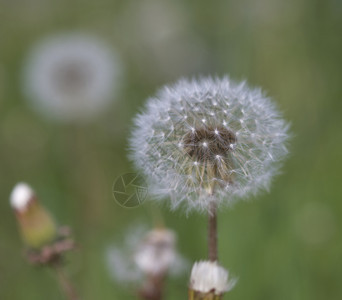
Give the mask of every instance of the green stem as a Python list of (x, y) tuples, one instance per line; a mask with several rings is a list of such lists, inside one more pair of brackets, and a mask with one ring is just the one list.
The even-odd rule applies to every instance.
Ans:
[(51, 266), (53, 267), (53, 268), (56, 273), (59, 285), (67, 300), (79, 300), (79, 298), (73, 286), (65, 274), (63, 268), (60, 263), (61, 262), (57, 262)]

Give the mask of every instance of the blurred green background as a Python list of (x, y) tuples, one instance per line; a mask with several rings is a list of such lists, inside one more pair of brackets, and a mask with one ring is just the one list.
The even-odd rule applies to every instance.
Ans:
[[(140, 0), (55, 1), (47, 0), (13, 1), (0, 0), (0, 300), (64, 299), (49, 270), (29, 267), (22, 255), (22, 243), (18, 234), (16, 221), (8, 201), (11, 190), (18, 181), (26, 181), (34, 187), (44, 205), (52, 211), (59, 223), (71, 226), (81, 250), (68, 256), (68, 271), (83, 299), (135, 299), (128, 291), (110, 277), (105, 255), (107, 247), (114, 243), (119, 244), (126, 229), (138, 220), (152, 225), (156, 214), (163, 214), (166, 225), (178, 232), (178, 250), (191, 262), (206, 257), (206, 217), (194, 214), (189, 216), (147, 203), (136, 209), (124, 209), (115, 203), (111, 191), (113, 181), (121, 174), (133, 170), (127, 158), (128, 139), (132, 119), (144, 102), (159, 86), (185, 76), (204, 74), (231, 75), (235, 80), (247, 79), (250, 84), (263, 87), (277, 102), (292, 125), (291, 154), (283, 169), (283, 174), (275, 179), (270, 193), (259, 196), (257, 200), (239, 203), (219, 214), (219, 254), (221, 263), (240, 279), (237, 285), (225, 299), (342, 300), (342, 202), (341, 181), (342, 157), (341, 153), (342, 65), (342, 1), (338, 0), (214, 0), (210, 1)], [(58, 123), (33, 111), (22, 92), (21, 71), (27, 52), (40, 39), (58, 32), (81, 31), (98, 36), (119, 53), (125, 69), (120, 91), (104, 114), (88, 123)], [(166, 299), (186, 299), (188, 274), (168, 282)]]

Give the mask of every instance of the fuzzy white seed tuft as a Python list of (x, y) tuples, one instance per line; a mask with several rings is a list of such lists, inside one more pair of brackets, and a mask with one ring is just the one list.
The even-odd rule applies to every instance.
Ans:
[(34, 198), (35, 194), (31, 187), (28, 184), (20, 182), (22, 183), (19, 183), (14, 187), (10, 196), (10, 203), (13, 209), (15, 209), (19, 211), (25, 211), (28, 204), (32, 198)]
[(217, 264), (217, 262), (203, 261), (195, 263), (192, 269), (190, 281), (190, 288), (195, 291), (203, 293), (207, 293), (213, 290), (216, 295), (220, 295), (232, 289), (235, 285), (237, 281), (236, 279), (229, 279), (229, 274), (227, 270)]

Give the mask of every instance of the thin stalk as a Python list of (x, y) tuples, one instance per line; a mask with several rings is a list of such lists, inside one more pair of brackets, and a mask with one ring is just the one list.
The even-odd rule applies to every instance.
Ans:
[(54, 270), (56, 273), (58, 282), (61, 289), (66, 299), (71, 300), (79, 300), (79, 298), (73, 286), (65, 274), (65, 273), (61, 264), (59, 263), (61, 262), (58, 262), (52, 265), (52, 266)]
[(208, 254), (209, 260), (213, 262), (218, 260), (218, 248), (217, 243), (218, 245), (217, 238), (217, 206), (215, 201), (212, 201), (210, 205), (209, 213), (208, 228)]

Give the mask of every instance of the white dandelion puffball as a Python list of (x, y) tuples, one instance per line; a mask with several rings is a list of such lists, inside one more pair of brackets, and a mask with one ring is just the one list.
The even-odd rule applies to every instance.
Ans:
[(55, 36), (45, 39), (32, 49), (28, 56), (23, 72), (24, 90), (34, 108), (48, 117), (60, 120), (69, 121), (84, 119), (88, 119), (102, 111), (113, 98), (117, 89), (118, 77), (120, 73), (120, 62), (115, 53), (103, 43), (95, 37), (79, 34), (68, 34)]
[(164, 228), (157, 228), (146, 231), (143, 225), (139, 225), (126, 233), (124, 240), (120, 245), (114, 245), (109, 248), (107, 252), (107, 261), (109, 270), (114, 280), (123, 283), (137, 283), (143, 281), (145, 276), (164, 276), (166, 273), (176, 277), (187, 271), (189, 265), (187, 260), (180, 255), (176, 248), (176, 234), (172, 230)]
[(176, 243), (176, 237), (173, 231), (165, 229), (154, 229), (147, 234), (141, 242), (136, 251), (134, 258), (136, 264), (144, 273), (152, 275), (156, 275), (166, 273), (170, 268), (176, 260), (176, 251), (175, 247)]
[(235, 285), (237, 281), (236, 279), (229, 279), (229, 272), (225, 269), (217, 264), (217, 262), (205, 261), (201, 261), (194, 264), (191, 272), (190, 285), (190, 289), (199, 292), (203, 293), (207, 293), (213, 291), (216, 295), (220, 295), (226, 292), (231, 290)]
[(172, 209), (184, 204), (190, 210), (207, 211), (210, 203), (214, 201), (218, 204), (228, 204), (239, 198), (244, 198), (268, 187), (272, 177), (279, 170), (280, 162), (288, 152), (285, 145), (288, 138), (288, 125), (282, 118), (275, 105), (258, 89), (249, 88), (244, 82), (237, 84), (226, 77), (222, 79), (209, 77), (198, 80), (182, 80), (171, 86), (167, 86), (160, 90), (154, 98), (149, 99), (143, 112), (136, 117), (134, 122), (135, 126), (131, 139), (131, 157), (137, 166), (147, 177), (150, 182), (150, 191), (158, 198), (170, 197)]

